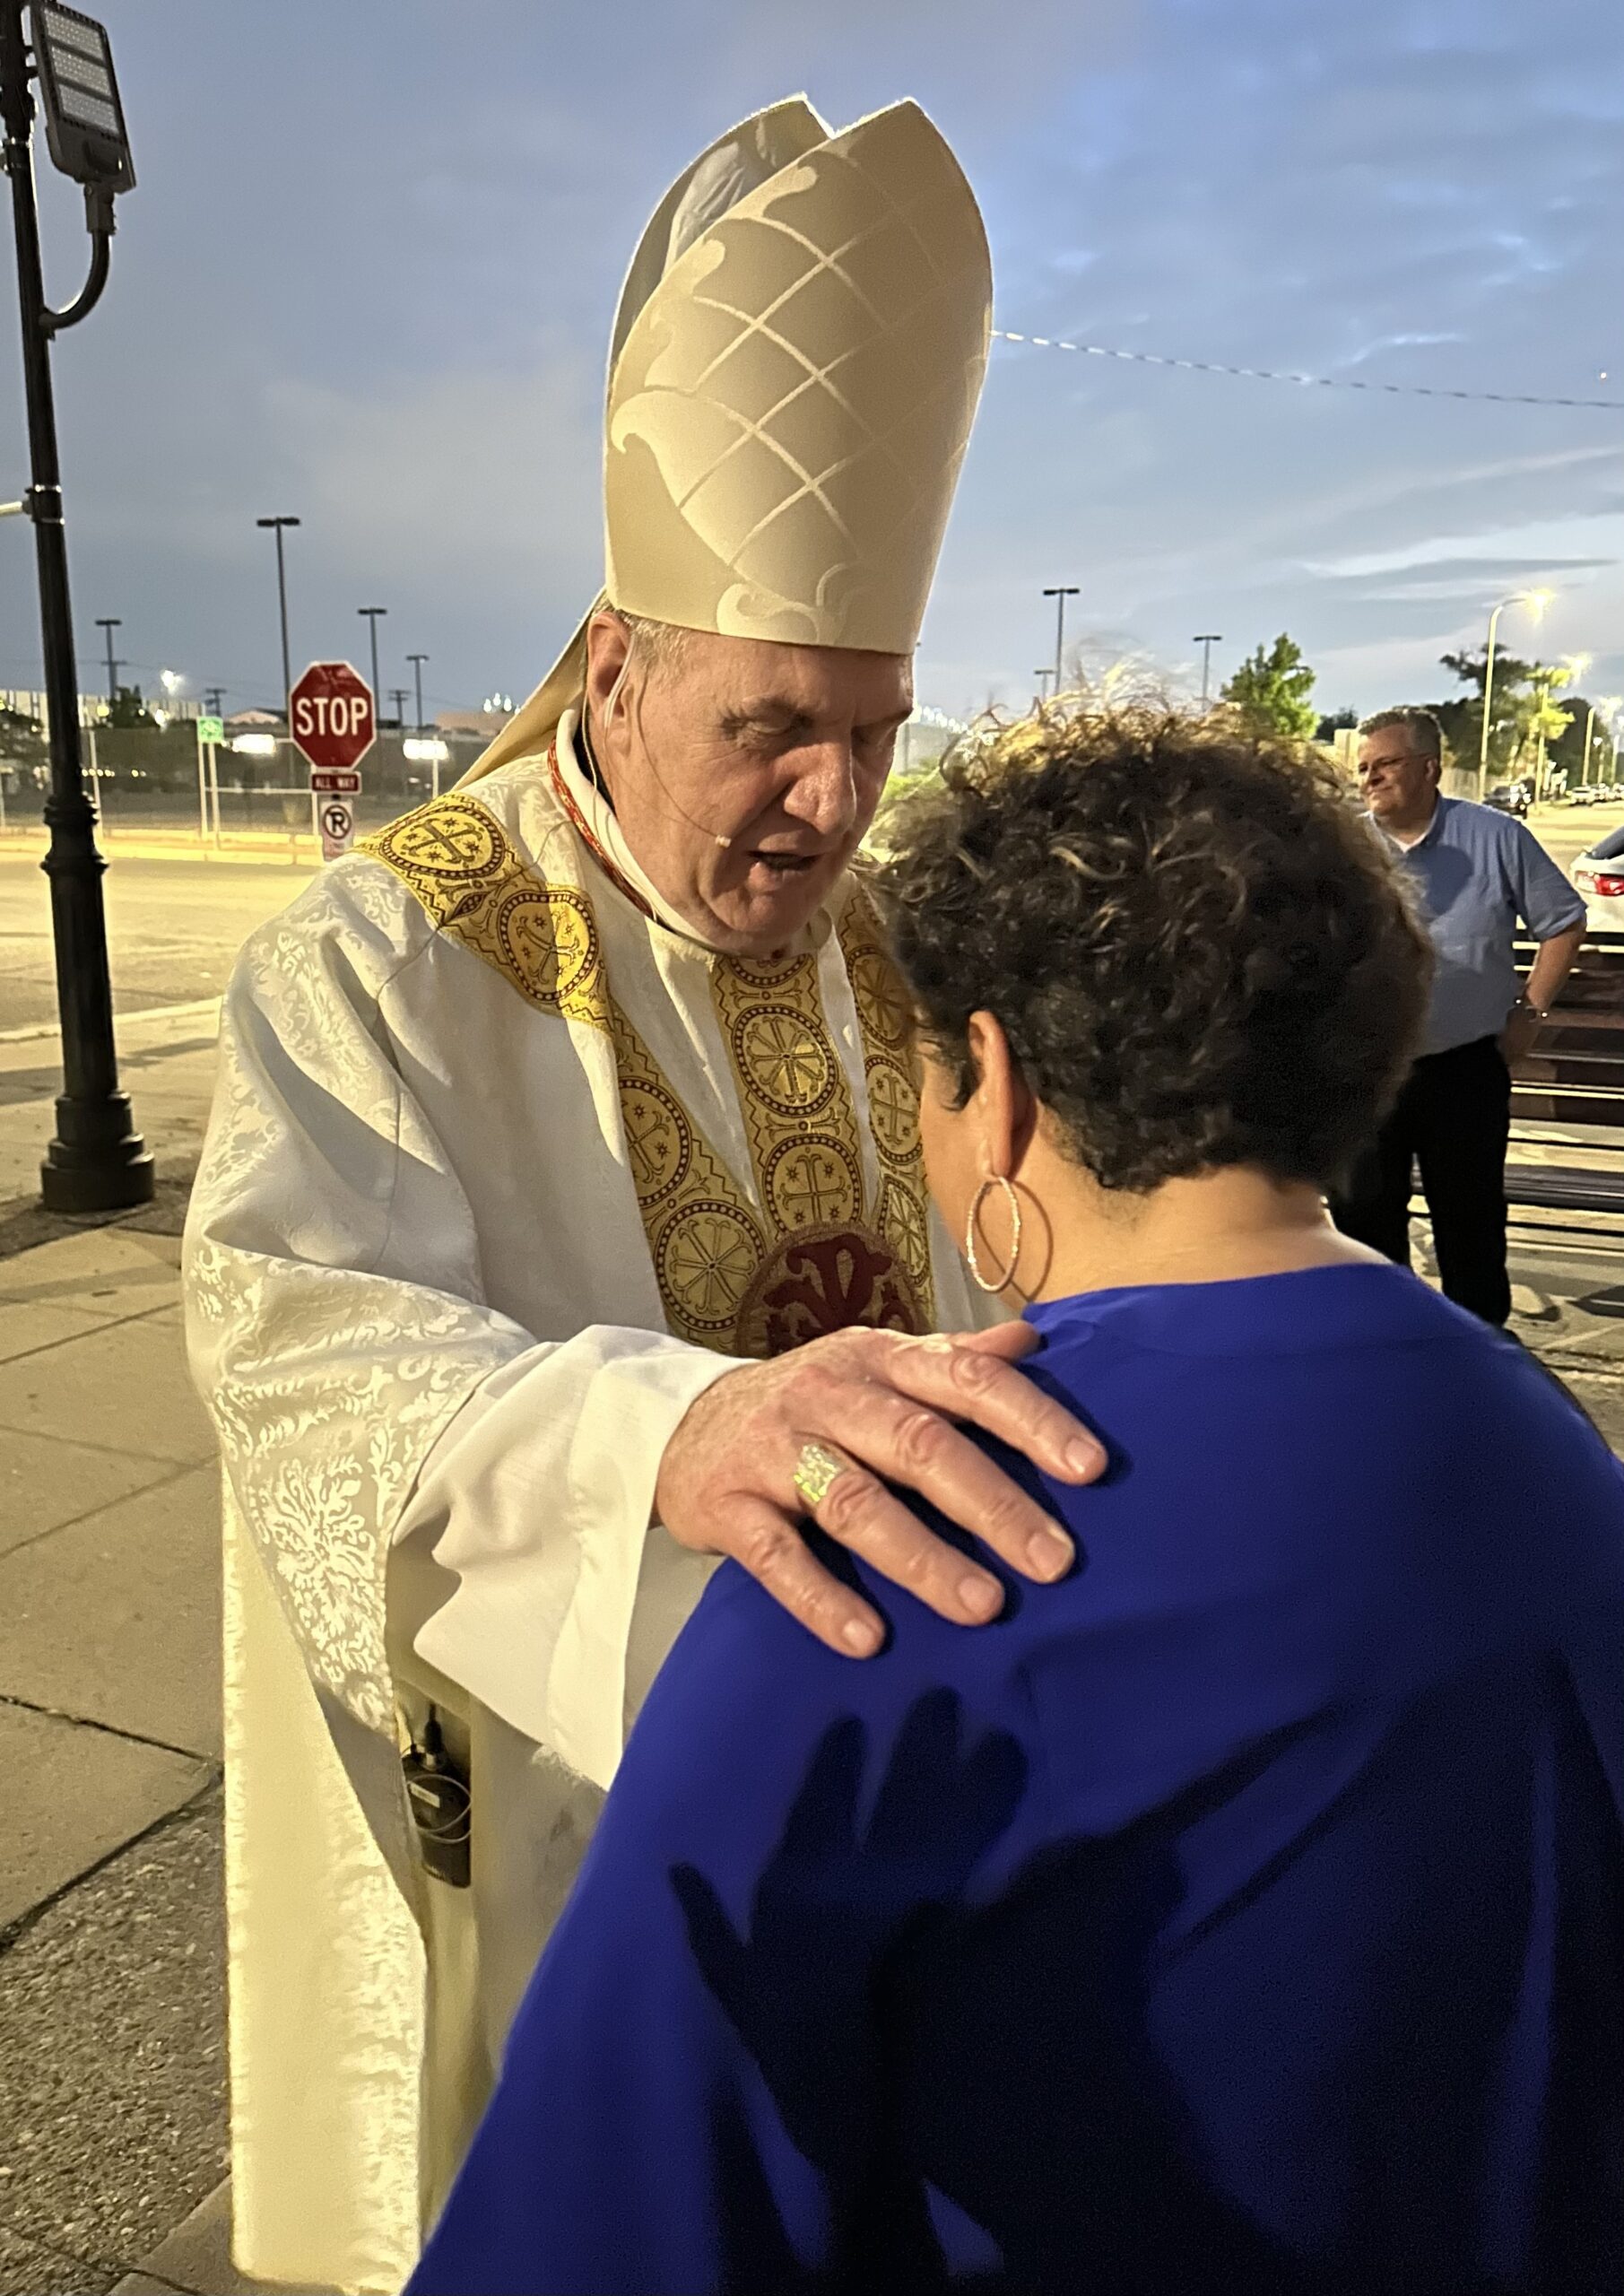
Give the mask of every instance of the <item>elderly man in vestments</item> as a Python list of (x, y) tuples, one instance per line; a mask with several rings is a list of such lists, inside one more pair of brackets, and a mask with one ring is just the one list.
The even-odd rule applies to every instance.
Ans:
[(988, 1321), (926, 1203), (903, 1003), (850, 860), (873, 814), (911, 697), (911, 657), (984, 370), (991, 307), (986, 239), (969, 188), (931, 123), (906, 102), (838, 135), (798, 100), (752, 118), (700, 156), (657, 211), (633, 263), (614, 327), (606, 420), (606, 588), (561, 661), (463, 787), (368, 839), (249, 943), (224, 1004), (221, 1095), (194, 1201), (187, 1262), (192, 1352), (226, 1463), (228, 1831), (236, 2256), (252, 2274), (369, 2292), (399, 2285), (488, 2092), (511, 2013), (575, 1870), (641, 1695), (719, 1552), (734, 1553), (817, 1633), (858, 1657), (879, 1643), (873, 1610), (815, 1561), (795, 1526), (803, 1513), (966, 1624), (991, 1616), (1000, 1590), (975, 1561), (929, 1535), (888, 1486), (909, 1485), (1035, 1578), (1064, 1570), (1068, 1544), (951, 1423), (968, 1419), (1079, 1482), (1099, 1469), (1099, 1448), (1012, 1368), (1027, 1335)]

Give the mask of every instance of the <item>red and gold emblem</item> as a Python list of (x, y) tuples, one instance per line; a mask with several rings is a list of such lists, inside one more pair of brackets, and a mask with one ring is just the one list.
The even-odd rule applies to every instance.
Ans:
[(816, 1338), (859, 1325), (914, 1335), (928, 1327), (911, 1275), (884, 1239), (872, 1230), (823, 1226), (802, 1231), (779, 1240), (758, 1272), (737, 1319), (734, 1352), (746, 1356), (774, 1357)]

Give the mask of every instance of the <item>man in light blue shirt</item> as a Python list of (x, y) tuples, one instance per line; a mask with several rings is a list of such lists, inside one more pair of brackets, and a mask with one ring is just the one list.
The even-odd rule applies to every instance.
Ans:
[[(1571, 969), (1585, 930), (1585, 902), (1523, 822), (1486, 806), (1440, 796), (1443, 740), (1437, 719), (1421, 709), (1397, 709), (1374, 715), (1360, 727), (1359, 774), (1371, 820), (1412, 878), (1436, 951), (1437, 968), (1425, 1044), (1393, 1114), (1359, 1166), (1334, 1212), (1342, 1230), (1407, 1265), (1412, 1162), (1419, 1162), (1443, 1287), (1448, 1297), (1496, 1326), (1510, 1315), (1504, 1181), (1510, 1107), (1510, 1062), (1524, 1052)], [(1512, 944), (1519, 922), (1541, 945), (1524, 992), (1515, 968)]]

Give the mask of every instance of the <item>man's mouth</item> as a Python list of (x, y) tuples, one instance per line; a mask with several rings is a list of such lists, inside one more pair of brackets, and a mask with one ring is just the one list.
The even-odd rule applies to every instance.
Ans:
[(786, 878), (808, 873), (825, 857), (817, 854), (808, 855), (757, 848), (751, 854), (752, 864), (767, 870), (772, 874)]

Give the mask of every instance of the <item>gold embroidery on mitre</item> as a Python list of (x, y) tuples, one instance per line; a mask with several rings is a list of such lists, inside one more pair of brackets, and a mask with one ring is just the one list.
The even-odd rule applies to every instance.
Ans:
[(855, 888), (839, 918), (838, 935), (847, 966), (864, 1042), (869, 1126), (882, 1174), (878, 1214), (880, 1230), (914, 1278), (929, 1329), (935, 1322), (927, 1194), (919, 1128), (917, 1088), (908, 1063), (909, 1008), (905, 988), (884, 946), (868, 896)]

